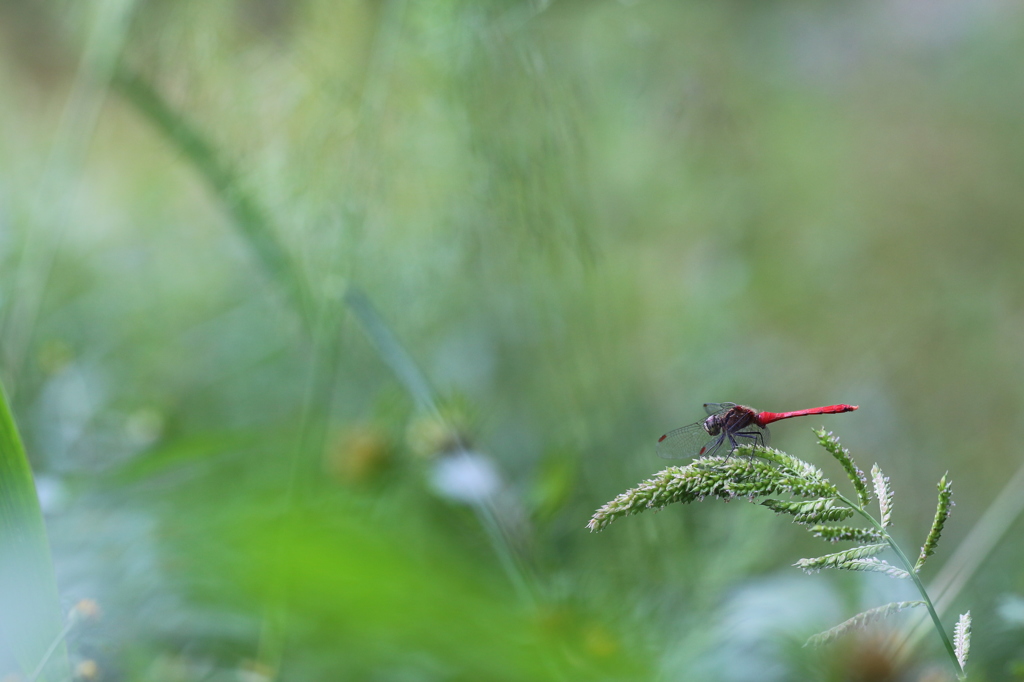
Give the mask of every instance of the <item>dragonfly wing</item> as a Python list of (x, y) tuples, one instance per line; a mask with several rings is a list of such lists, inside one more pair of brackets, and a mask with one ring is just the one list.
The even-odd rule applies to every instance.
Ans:
[(679, 459), (696, 457), (707, 453), (710, 449), (709, 445), (720, 445), (721, 437), (712, 437), (703, 427), (703, 422), (697, 422), (668, 432), (660, 438), (656, 446), (656, 451), (659, 456), (665, 459)]
[(708, 415), (714, 415), (732, 408), (736, 407), (736, 403), (727, 402), (723, 403), (704, 403), (704, 409)]

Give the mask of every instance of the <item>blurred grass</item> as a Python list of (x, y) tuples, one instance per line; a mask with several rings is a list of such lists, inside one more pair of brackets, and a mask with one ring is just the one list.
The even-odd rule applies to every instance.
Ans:
[[(652, 438), (697, 416), (704, 400), (737, 400), (774, 410), (837, 402), (861, 403), (857, 415), (826, 418), (861, 459), (879, 461), (900, 491), (900, 542), (915, 542), (933, 513), (931, 481), (949, 468), (958, 495), (944, 550), (950, 553), (1019, 461), (1022, 314), (1019, 100), (1021, 15), (1011, 7), (706, 3), (362, 2), (219, 0), (207, 4), (70, 2), (0, 5), (0, 302), (5, 321), (2, 369), (19, 380), (12, 405), (44, 489), (61, 594), (99, 597), (109, 615), (102, 642), (75, 640), (115, 679), (185, 679), (261, 671), (261, 623), (283, 594), (294, 595), (294, 611), (275, 617), (281, 675), (400, 679), (675, 678), (800, 679), (850, 679), (863, 652), (822, 662), (764, 645), (765, 658), (749, 653), (780, 630), (815, 630), (873, 598), (871, 582), (817, 582), (792, 593), (792, 618), (761, 619), (734, 601), (736, 594), (770, 596), (806, 540), (745, 506), (641, 518), (630, 531), (587, 537), (581, 527), (597, 505), (656, 470)], [(450, 429), (494, 464), (501, 482), (499, 532), (528, 577), (532, 602), (518, 598), (479, 514), (442, 495), (433, 483)], [(983, 648), (1001, 594), (1024, 592), (1017, 547), (999, 548), (961, 598), (975, 608), (975, 665), (995, 680), (1020, 656), (1021, 634), (1012, 628)], [(344, 312), (344, 291), (357, 282), (440, 406), (442, 425), (424, 419), (395, 366)], [(775, 443), (798, 454), (811, 452), (811, 435), (795, 424), (777, 428)], [(46, 170), (60, 139), (80, 139), (81, 161)], [(86, 85), (98, 118), (66, 117), (67, 102)], [(91, 30), (121, 25), (126, 34), (89, 53)], [(120, 56), (113, 83), (102, 59), (83, 70), (83, 54)]]
[(193, 126), (178, 113), (172, 110), (148, 82), (138, 74), (121, 67), (113, 75), (112, 86), (127, 98), (146, 119), (172, 142), (175, 148), (186, 158), (209, 185), (214, 195), (223, 205), (269, 275), (282, 289), (306, 324), (312, 326), (314, 321), (306, 285), (300, 278), (300, 272), (278, 240), (273, 226), (269, 224), (262, 211), (241, 185), (236, 175), (221, 159), (219, 155)]
[[(266, 584), (290, 584), (289, 630), (319, 639), (341, 641), (363, 653), (359, 660), (333, 661), (331, 656), (286, 656), (282, 675), (314, 676), (336, 670), (358, 675), (376, 667), (401, 666), (403, 659), (429, 655), (465, 679), (553, 679), (628, 678), (645, 670), (645, 663), (623, 651), (617, 629), (590, 616), (553, 605), (539, 611), (524, 609), (507, 589), (484, 577), (477, 566), (462, 563), (443, 538), (415, 536), (381, 522), (368, 527), (346, 507), (326, 506), (284, 520), (271, 518), (265, 512), (236, 510), (212, 522), (197, 539), (184, 528), (181, 543), (214, 542), (218, 549), (202, 552), (203, 560), (178, 566), (191, 583), (208, 576), (215, 589), (198, 593), (203, 602), (247, 611), (246, 602), (267, 598)], [(589, 636), (607, 643), (589, 642)], [(297, 643), (305, 651), (308, 641)]]

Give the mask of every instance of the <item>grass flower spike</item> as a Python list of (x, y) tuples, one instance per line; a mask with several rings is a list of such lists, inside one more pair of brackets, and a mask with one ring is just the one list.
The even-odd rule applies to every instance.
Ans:
[(842, 465), (855, 489), (862, 506), (866, 507), (870, 501), (870, 496), (867, 486), (867, 480), (862, 470), (855, 464), (850, 456), (849, 451), (841, 446), (839, 439), (830, 432), (821, 429), (815, 431), (820, 445), (824, 448)]
[[(853, 542), (855, 546), (813, 558), (801, 559), (794, 565), (809, 573), (825, 569), (883, 573), (897, 579), (911, 579), (921, 595), (921, 600), (890, 603), (856, 615), (837, 626), (810, 638), (808, 644), (827, 644), (847, 632), (912, 607), (925, 606), (959, 679), (963, 679), (970, 638), (970, 613), (963, 615), (955, 630), (955, 643), (950, 641), (918, 574), (926, 558), (934, 553), (952, 504), (951, 486), (945, 475), (939, 482), (939, 499), (935, 519), (915, 565), (886, 531), (892, 522), (893, 490), (877, 464), (871, 468), (871, 480), (879, 510), (877, 518), (868, 509), (871, 499), (867, 478), (832, 432), (815, 430), (820, 445), (841, 464), (856, 494), (847, 497), (815, 466), (789, 454), (757, 444), (742, 444), (728, 456), (708, 456), (697, 458), (685, 466), (669, 467), (597, 509), (586, 526), (592, 531), (601, 531), (617, 519), (676, 503), (688, 504), (714, 498), (726, 501), (743, 497), (805, 526), (815, 536), (832, 543)], [(858, 515), (867, 525), (848, 525), (848, 520)], [(880, 557), (883, 553), (893, 555), (895, 563)]]
[(924, 564), (927, 558), (934, 553), (946, 521), (950, 513), (953, 503), (951, 499), (951, 482), (947, 480), (947, 476), (945, 474), (940, 480), (937, 486), (939, 491), (936, 512), (931, 529), (922, 547), (915, 567), (915, 571), (919, 570)]

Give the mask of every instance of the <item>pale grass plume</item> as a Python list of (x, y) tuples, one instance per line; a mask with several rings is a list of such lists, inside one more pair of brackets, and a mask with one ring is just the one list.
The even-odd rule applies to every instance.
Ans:
[(891, 520), (893, 493), (889, 485), (889, 478), (884, 476), (877, 463), (872, 466), (871, 472), (873, 484), (876, 496), (878, 500), (880, 511), (880, 521), (883, 528), (888, 528), (891, 524)]
[(970, 611), (961, 615), (954, 629), (954, 646), (957, 659), (962, 669), (965, 669), (969, 655), (971, 636), (971, 616)]
[(832, 628), (812, 636), (805, 642), (804, 646), (815, 646), (827, 644), (835, 640), (853, 630), (862, 629), (873, 623), (881, 620), (904, 609), (926, 605), (925, 601), (902, 601), (900, 602), (892, 602), (860, 613)]

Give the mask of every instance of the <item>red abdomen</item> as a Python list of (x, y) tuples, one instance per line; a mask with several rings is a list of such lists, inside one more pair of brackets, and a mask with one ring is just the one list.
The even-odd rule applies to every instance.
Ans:
[(847, 412), (857, 410), (859, 406), (854, 406), (843, 404), (842, 404), (781, 413), (767, 412), (761, 412), (757, 414), (756, 419), (759, 426), (763, 427), (773, 422), (781, 420), (795, 417), (819, 414), (826, 414)]

